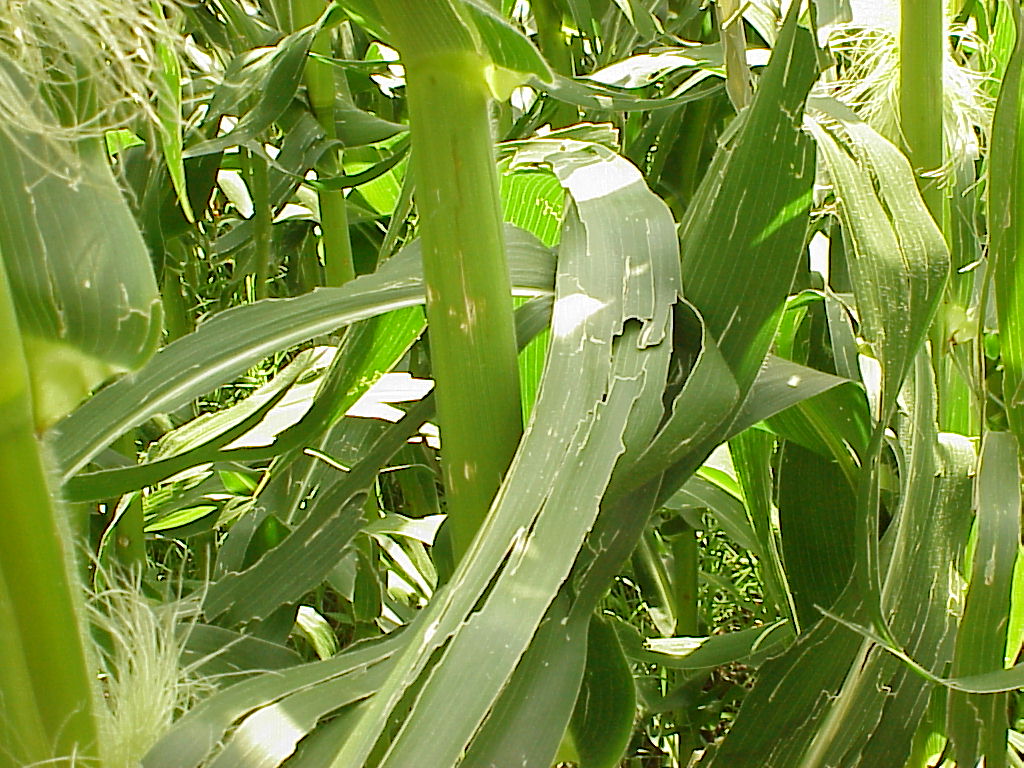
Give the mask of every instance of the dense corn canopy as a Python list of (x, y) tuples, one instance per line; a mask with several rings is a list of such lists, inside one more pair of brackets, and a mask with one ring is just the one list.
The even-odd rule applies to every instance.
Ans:
[(1024, 13), (1016, 0), (716, 0), (201, 0), (194, 3), (0, 0), (0, 442), (0, 765), (313, 768), (635, 767), (1016, 766), (1022, 764), (1021, 440), (1024, 436), (1024, 304), (1021, 299)]

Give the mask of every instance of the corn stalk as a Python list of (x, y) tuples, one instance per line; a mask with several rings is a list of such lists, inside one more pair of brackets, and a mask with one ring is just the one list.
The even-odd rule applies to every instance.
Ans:
[(916, 172), (923, 197), (934, 219), (941, 225), (943, 218), (943, 191), (933, 174), (944, 164), (942, 119), (943, 109), (944, 13), (942, 0), (903, 0), (900, 4), (900, 53), (899, 90), (900, 124), (907, 156)]
[(402, 55), (408, 78), (407, 93), (413, 143), (412, 166), (419, 192), (417, 196), (433, 374), (436, 382), (450, 531), (456, 556), (464, 552), (481, 524), (522, 434), (522, 425), (511, 288), (505, 256), (501, 211), (490, 126), (491, 95), (486, 76), (487, 58), (477, 51), (468, 27), (448, 3), (424, 3), (413, 0), (388, 0), (379, 6)]
[(19, 766), (60, 756), (92, 757), (97, 746), (91, 679), (79, 616), (81, 590), (68, 546), (68, 532), (49, 489), (41, 447), (35, 436), (28, 372), (5, 268), (0, 260), (0, 354), (7, 363), (0, 387), (0, 493), (4, 534), (0, 539), (0, 646), (4, 660), (0, 667), (0, 700), (3, 704), (0, 726), (0, 766)]
[[(326, 285), (335, 286), (343, 285), (354, 277), (347, 205), (343, 190), (320, 190), (318, 194), (323, 253), (326, 276)], [(328, 141), (336, 140), (335, 111), (336, 94), (334, 69), (331, 65), (311, 58), (306, 64), (305, 77), (310, 103)], [(294, 0), (292, 5), (293, 25), (298, 28), (312, 24), (322, 15), (325, 5), (324, 0)], [(327, 151), (319, 169), (326, 175), (338, 174), (342, 168), (342, 151), (332, 146)], [(310, 49), (311, 53), (327, 56), (332, 55), (330, 30), (318, 32)]]

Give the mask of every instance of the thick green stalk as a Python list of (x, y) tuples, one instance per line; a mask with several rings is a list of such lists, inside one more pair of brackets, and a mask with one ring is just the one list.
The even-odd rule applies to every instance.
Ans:
[(473, 50), (470, 36), (448, 3), (424, 3), (420, 0), (384, 0), (378, 4), (401, 52), (406, 71), (413, 146), (412, 167), (416, 182), (432, 367), (436, 385), (450, 533), (456, 559), (465, 551), (486, 514), (521, 436), (522, 425), (511, 287), (504, 249), (501, 208), (489, 118), (490, 96), (484, 74), (487, 61)]
[(899, 72), (900, 94), (900, 124), (907, 156), (916, 172), (923, 197), (934, 219), (941, 227), (943, 220), (943, 192), (936, 179), (922, 178), (921, 174), (933, 172), (940, 168), (944, 162), (942, 125), (943, 103), (944, 18), (942, 0), (902, 0), (900, 7), (900, 68)]
[[(320, 190), (318, 194), (326, 286), (340, 286), (355, 277), (349, 231), (348, 213), (343, 190)], [(306, 66), (305, 76), (308, 94), (313, 111), (325, 134), (325, 139), (329, 141), (337, 137), (335, 108), (336, 90), (333, 66), (310, 58)], [(325, 10), (326, 0), (292, 0), (293, 23), (298, 28), (314, 23)], [(318, 170), (323, 177), (338, 174), (342, 167), (341, 151), (333, 148), (328, 150), (318, 165)], [(322, 31), (316, 36), (310, 50), (313, 54), (331, 56), (330, 31)]]
[(0, 261), (0, 357), (5, 361), (4, 374), (0, 379), (0, 521), (0, 633), (4, 671), (0, 676), (0, 735), (4, 736), (0, 750), (0, 766), (25, 764), (74, 754), (87, 759), (97, 747), (93, 690), (77, 605), (80, 593), (69, 552), (65, 528), (50, 493), (40, 445), (33, 430), (28, 372), (5, 269)]
[[(951, 246), (954, 268), (975, 257), (974, 253), (962, 255), (958, 252), (954, 226), (947, 208), (946, 194), (937, 177), (928, 178), (924, 175), (942, 168), (945, 160), (943, 129), (943, 75), (945, 19), (942, 0), (903, 0), (901, 4), (900, 51), (900, 124), (905, 150), (917, 177), (923, 200)], [(971, 386), (964, 374), (970, 367), (972, 354), (969, 348), (951, 349), (951, 339), (958, 330), (957, 318), (968, 304), (974, 274), (960, 275), (953, 273), (943, 301), (930, 330), (934, 367), (939, 393), (938, 401), (940, 427), (947, 430), (960, 431), (970, 427), (973, 408)]]
[(544, 57), (554, 71), (570, 77), (574, 74), (571, 53), (562, 30), (563, 14), (559, 4), (550, 0), (538, 0), (531, 3), (534, 19), (537, 26), (537, 42)]
[(48, 755), (49, 747), (47, 733), (40, 716), (40, 712), (28, 666), (26, 650), (18, 632), (9, 629), (18, 625), (17, 617), (13, 609), (12, 591), (4, 581), (3, 569), (0, 569), (0, 653), (5, 662), (0, 665), (0, 690), (4, 697), (4, 707), (0, 716), (0, 744), (7, 745), (5, 750), (0, 750), (0, 766), (14, 768), (36, 757)]

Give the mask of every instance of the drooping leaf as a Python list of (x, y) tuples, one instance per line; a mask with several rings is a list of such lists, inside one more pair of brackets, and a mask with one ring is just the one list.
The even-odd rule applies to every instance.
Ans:
[[(721, 148), (691, 206), (681, 230), (684, 301), (676, 305), (676, 326), (670, 413), (656, 428), (654, 439), (637, 445), (636, 452), (620, 463), (585, 552), (576, 566), (579, 606), (594, 606), (638, 541), (653, 504), (665, 500), (691, 476), (717, 444), (728, 436), (739, 405), (747, 395), (765, 359), (803, 249), (813, 172), (813, 156), (795, 121), (815, 71), (810, 41), (797, 29), (794, 4), (759, 92), (733, 142)], [(768, 155), (781, 161), (765, 173), (765, 136), (774, 138)], [(736, 263), (721, 257), (723, 253), (736, 255)], [(733, 297), (727, 304), (720, 301), (723, 295)], [(793, 107), (779, 109), (780, 101)]]
[(949, 275), (949, 255), (945, 241), (921, 199), (908, 161), (893, 145), (836, 102), (815, 99), (813, 106), (826, 111), (829, 119), (838, 122), (841, 141), (826, 126), (810, 119), (807, 124), (817, 142), (833, 181), (844, 231), (852, 246), (851, 274), (865, 338), (871, 343), (883, 371), (883, 414), (896, 396), (930, 324)]
[[(183, 157), (188, 158), (217, 153), (250, 141), (284, 114), (301, 83), (309, 51), (314, 39), (321, 30), (340, 21), (338, 6), (331, 4), (316, 22), (283, 38), (277, 45), (246, 62), (250, 73), (255, 73), (261, 80), (255, 104), (238, 117), (238, 123), (226, 134), (190, 145), (183, 151)], [(235, 100), (239, 95), (248, 97), (253, 89), (241, 87), (236, 83), (232, 90), (217, 95), (209, 111), (215, 116), (219, 116), (238, 106)], [(241, 82), (251, 82), (251, 75)]]
[(310, 506), (300, 525), (250, 567), (240, 572), (227, 574), (208, 587), (203, 611), (210, 617), (221, 616), (224, 623), (233, 624), (265, 618), (280, 606), (295, 601), (325, 579), (338, 560), (338, 553), (364, 525), (363, 508), (368, 489), (379, 470), (419, 427), (432, 407), (429, 403), (419, 403), (400, 423), (388, 427), (367, 450), (362, 460), (329, 489), (322, 489)]
[[(387, 672), (388, 661), (402, 644), (402, 635), (393, 635), (378, 642), (358, 644), (330, 659), (266, 673), (233, 686), (206, 700), (180, 719), (150, 750), (142, 761), (144, 768), (188, 768), (207, 764), (207, 756), (226, 740), (229, 729), (244, 717), (255, 717), (236, 738), (227, 742), (225, 750), (230, 758), (241, 759), (243, 754), (265, 766), (277, 766), (290, 754), (297, 742), (323, 714), (369, 697)], [(254, 728), (266, 733), (265, 729), (277, 727), (282, 737), (279, 743), (267, 745), (262, 738), (247, 738)]]
[[(334, 765), (360, 765), (373, 747), (393, 707), (423, 672), (434, 650), (446, 645), (438, 663), (424, 677), (417, 707), (390, 740), (383, 765), (405, 765), (411, 760), (439, 765), (452, 763), (465, 747), (518, 664), (561, 585), (597, 511), (599, 499), (619, 453), (626, 422), (643, 388), (644, 369), (658, 370), (658, 359), (666, 350), (650, 346), (663, 338), (677, 288), (674, 279), (675, 238), (669, 212), (643, 185), (637, 170), (602, 148), (573, 143), (562, 152), (559, 142), (537, 143), (535, 161), (549, 163), (575, 200), (562, 240), (549, 361), (531, 423), (487, 522), (450, 581), (409, 629), (415, 634), (393, 675), (372, 702)], [(619, 200), (628, 198), (633, 216), (611, 228), (608, 211), (626, 208)], [(488, 673), (469, 690), (461, 683), (462, 670), (472, 667)], [(489, 584), (491, 588), (481, 606), (475, 605)], [(615, 244), (630, 242), (628, 253)], [(659, 389), (649, 393), (660, 400)]]
[[(988, 432), (981, 450), (978, 483), (977, 536), (971, 577), (956, 642), (951, 673), (953, 677), (963, 677), (999, 669), (1006, 655), (1009, 637), (1007, 633), (1015, 563), (1017, 559), (1020, 539), (1021, 493), (1017, 440), (1012, 433)], [(954, 691), (948, 694), (947, 729), (958, 764), (971, 765), (984, 758), (985, 767), (1006, 766), (1006, 740), (1008, 701), (1005, 695), (972, 695)]]
[(881, 387), (873, 416), (878, 420), (872, 434), (871, 446), (862, 459), (858, 498), (856, 563), (855, 574), (873, 615), (872, 622), (881, 628), (885, 621), (880, 605), (881, 564), (878, 549), (878, 523), (879, 519), (878, 476), (882, 450), (882, 431), (895, 413), (898, 393), (924, 340), (948, 281), (950, 258), (946, 243), (921, 197), (908, 159), (893, 145), (841, 105), (827, 100), (816, 102), (847, 141), (842, 143), (824, 125), (810, 119), (806, 124), (816, 139), (832, 179), (844, 232), (851, 244), (850, 272), (864, 335), (872, 347), (881, 372)]
[[(768, 357), (752, 386), (749, 396), (743, 405), (730, 431), (734, 434), (762, 421), (771, 419), (793, 406), (806, 401), (813, 402), (817, 398), (834, 389), (849, 384), (851, 380), (835, 376), (773, 355)], [(862, 424), (856, 424), (855, 429), (859, 431), (859, 439), (849, 441), (858, 447), (866, 446), (867, 437)], [(856, 410), (853, 405), (839, 406), (826, 399), (823, 408), (837, 407), (841, 410)], [(841, 434), (846, 435), (847, 429), (839, 429)]]
[(914, 371), (915, 390), (903, 393), (913, 418), (901, 428), (900, 441), (907, 458), (903, 465), (901, 503), (880, 548), (885, 566), (884, 607), (890, 618), (892, 632), (923, 667), (915, 670), (875, 645), (886, 641), (852, 628), (862, 627), (868, 612), (855, 582), (851, 582), (833, 607), (783, 655), (762, 665), (757, 684), (745, 701), (729, 738), (701, 764), (724, 766), (874, 765), (890, 760), (902, 765), (932, 689), (922, 670), (932, 676), (951, 659), (953, 624), (946, 605), (948, 584), (969, 520), (973, 450), (965, 438), (937, 433), (931, 365), (926, 355), (921, 355)]

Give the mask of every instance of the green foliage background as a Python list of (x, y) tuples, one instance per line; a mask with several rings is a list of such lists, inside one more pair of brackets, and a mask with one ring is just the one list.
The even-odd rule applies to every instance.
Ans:
[(386, 767), (557, 766), (1021, 766), (1024, 752), (1021, 577), (1022, 301), (1022, 8), (1017, 0), (792, 3), (678, 0), (207, 0), (191, 3), (0, 2), (0, 351), (7, 366), (0, 397), (0, 765)]

